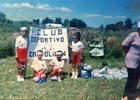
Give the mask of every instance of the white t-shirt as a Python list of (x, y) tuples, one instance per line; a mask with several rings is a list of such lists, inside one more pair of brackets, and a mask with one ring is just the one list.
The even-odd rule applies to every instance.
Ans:
[(53, 67), (61, 67), (61, 69), (64, 65), (64, 60), (62, 58), (61, 61), (59, 61), (55, 58), (48, 64), (53, 65), (55, 66)]
[(75, 52), (79, 52), (83, 47), (84, 49), (84, 46), (82, 42), (80, 41), (79, 41), (76, 43), (75, 44), (73, 40), (72, 45), (72, 51)]
[(23, 36), (19, 36), (16, 38), (15, 47), (18, 48), (16, 47), (21, 48), (27, 48), (27, 39), (22, 37)]

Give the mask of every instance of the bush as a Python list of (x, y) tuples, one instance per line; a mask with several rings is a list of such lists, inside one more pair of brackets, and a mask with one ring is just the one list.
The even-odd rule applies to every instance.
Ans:
[(122, 42), (119, 38), (115, 36), (110, 36), (112, 37), (108, 37), (105, 42), (105, 53), (107, 57), (111, 57), (119, 59), (120, 58), (123, 56), (123, 50), (121, 46), (121, 42)]
[(0, 57), (5, 57), (14, 55), (14, 39), (10, 33), (6, 33), (3, 37), (0, 37)]

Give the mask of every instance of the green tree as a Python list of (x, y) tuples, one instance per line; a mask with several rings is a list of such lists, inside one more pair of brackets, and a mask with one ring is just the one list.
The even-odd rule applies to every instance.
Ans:
[(82, 28), (86, 28), (87, 26), (87, 24), (83, 21), (79, 19), (75, 18), (74, 17), (71, 21), (70, 19), (70, 26), (73, 27)]
[(103, 23), (102, 25), (100, 25), (98, 29), (99, 31), (103, 31), (104, 29)]
[(60, 18), (55, 18), (55, 23), (58, 24), (62, 24), (62, 19)]
[(70, 26), (70, 22), (69, 19), (65, 19), (63, 23), (64, 28), (65, 27), (69, 27)]
[(0, 19), (6, 19), (6, 15), (4, 13), (0, 13)]
[(42, 25), (43, 23), (44, 25), (48, 23), (54, 23), (53, 19), (51, 19), (48, 17), (47, 17), (42, 21)]
[(122, 21), (120, 21), (116, 23), (115, 26), (117, 31), (124, 30), (124, 25)]
[(106, 24), (105, 31), (111, 31), (109, 30), (115, 31), (116, 29), (115, 24), (108, 24), (107, 26)]
[(127, 18), (124, 23), (125, 23), (125, 29), (127, 30), (131, 30), (132, 28), (132, 24), (133, 26), (132, 20), (129, 18)]

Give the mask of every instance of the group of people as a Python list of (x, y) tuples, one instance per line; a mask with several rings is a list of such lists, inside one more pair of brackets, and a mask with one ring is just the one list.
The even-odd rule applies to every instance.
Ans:
[[(133, 100), (130, 98), (134, 97), (137, 99), (135, 100), (140, 100), (140, 94), (136, 94), (136, 89), (140, 76), (140, 21), (138, 24), (137, 32), (133, 32), (128, 35), (122, 43), (122, 46), (126, 52), (125, 63), (127, 70), (128, 76), (124, 91), (124, 96), (123, 94), (122, 100)], [(57, 75), (58, 79), (58, 81), (61, 81), (61, 73), (63, 69), (64, 64), (64, 60), (62, 59), (61, 59), (63, 55), (63, 52), (59, 50), (60, 51), (56, 51), (55, 55), (56, 57), (49, 62), (48, 65), (45, 63), (47, 62), (42, 59), (43, 53), (43, 51), (38, 49), (36, 57), (33, 61), (31, 67), (33, 69), (34, 73), (34, 77), (35, 81), (38, 81), (40, 77), (44, 79), (46, 79), (47, 66), (50, 66), (51, 66), (51, 72), (49, 76)], [(26, 75), (27, 59), (27, 55), (28, 45), (27, 38), (25, 37), (27, 32), (27, 28), (25, 27), (21, 27), (20, 29), (19, 36), (17, 37), (15, 45), (16, 51), (17, 70), (17, 81), (24, 81), (24, 79)], [(72, 48), (72, 74), (71, 78), (76, 79), (78, 78), (79, 68), (80, 61), (84, 46), (82, 42), (80, 40), (80, 36), (81, 36), (80, 32), (78, 32), (74, 34), (73, 37), (72, 45), (69, 45), (70, 48)]]
[[(34, 59), (32, 63), (31, 67), (34, 71), (34, 80), (37, 82), (39, 82), (39, 78), (40, 79), (45, 81), (46, 79), (47, 66), (46, 61), (42, 59), (43, 53), (43, 51), (42, 50), (38, 50), (37, 53), (37, 57), (35, 58)], [(49, 62), (48, 65), (49, 66), (51, 66), (51, 72), (49, 76), (51, 77), (55, 77), (53, 76), (56, 75), (59, 82), (60, 80), (61, 82), (61, 74), (64, 64), (64, 62), (63, 58), (62, 60), (63, 52), (59, 50), (57, 51), (56, 51), (55, 55), (56, 57)]]
[[(55, 53), (55, 57), (47, 64), (45, 60), (41, 58), (43, 57), (43, 51), (41, 50), (37, 50), (36, 56), (33, 60), (31, 66), (32, 70), (33, 68), (34, 75), (34, 79), (37, 83), (38, 82), (41, 80), (45, 81), (46, 79), (46, 75), (48, 67), (49, 65), (51, 68), (49, 77), (53, 77), (56, 76), (58, 81), (61, 81), (62, 76), (62, 72), (64, 64), (64, 59), (62, 59), (63, 53), (61, 50), (56, 51)], [(17, 64), (17, 81), (24, 81), (24, 80), (26, 76), (27, 60), (28, 43), (27, 32), (28, 31), (27, 27), (21, 27), (20, 30), (19, 35), (16, 39), (15, 46), (15, 53)], [(73, 35), (73, 40), (72, 45), (69, 45), (72, 51), (72, 77), (70, 78), (76, 79), (78, 78), (79, 68), (79, 67), (81, 56), (83, 52), (84, 45), (83, 44), (80, 40), (81, 35), (80, 32), (78, 32)]]

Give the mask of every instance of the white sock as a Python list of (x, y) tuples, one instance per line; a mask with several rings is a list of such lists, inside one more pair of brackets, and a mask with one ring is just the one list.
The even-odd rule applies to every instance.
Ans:
[(72, 78), (76, 77), (75, 76), (75, 72), (72, 72)]
[(79, 78), (78, 77), (78, 72), (76, 72), (75, 75), (75, 79)]

